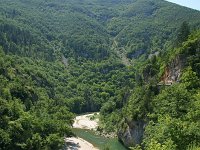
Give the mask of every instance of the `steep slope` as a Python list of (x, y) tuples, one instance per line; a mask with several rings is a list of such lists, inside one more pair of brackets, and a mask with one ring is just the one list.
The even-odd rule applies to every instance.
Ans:
[[(200, 138), (198, 129), (200, 124), (198, 117), (200, 115), (199, 108), (200, 68), (199, 70), (200, 55), (199, 51), (200, 47), (200, 31), (195, 31), (195, 33), (191, 34), (187, 40), (178, 48), (172, 49), (168, 56), (158, 56), (151, 60), (144, 66), (143, 73), (143, 82), (139, 84), (136, 84), (132, 92), (131, 89), (127, 102), (123, 107), (121, 113), (117, 118), (107, 117), (120, 113), (117, 109), (113, 111), (108, 115), (108, 111), (104, 108), (107, 106), (102, 106), (101, 113), (105, 115), (104, 121), (113, 125), (118, 122), (117, 129), (118, 127), (118, 138), (128, 147), (134, 147), (131, 149), (142, 149), (141, 147), (148, 150), (154, 149), (175, 150), (188, 150), (192, 147), (198, 149), (198, 142)], [(160, 84), (159, 82), (164, 80), (162, 78), (166, 78), (164, 83)], [(168, 57), (166, 61), (163, 57)], [(152, 76), (153, 69), (155, 73)]]
[[(66, 57), (71, 56), (80, 56), (88, 58), (103, 58), (107, 56), (109, 48), (107, 47), (109, 41), (108, 36), (105, 29), (96, 21), (92, 17), (88, 16), (81, 11), (84, 8), (79, 8), (80, 5), (76, 6), (77, 2), (61, 1), (63, 0), (49, 2), (40, 0), (34, 1), (29, 1), (27, 2), (18, 0), (16, 1), (2, 1), (1, 10), (1, 17), (3, 22), (10, 22), (15, 25), (24, 29), (29, 30), (32, 34), (36, 34), (41, 40), (42, 38), (43, 45), (50, 44), (51, 48), (55, 45), (60, 47), (55, 51), (60, 51), (66, 55)], [(49, 52), (50, 54), (53, 52)]]
[[(22, 0), (11, 1), (3, 0), (1, 3), (1, 13), (0, 17), (2, 21), (6, 23), (8, 22), (22, 28), (23, 30), (31, 32), (33, 34), (41, 41), (42, 45), (47, 45), (41, 50), (48, 49), (52, 49), (52, 46), (56, 46), (56, 50), (51, 50), (51, 54), (55, 53), (57, 54), (62, 53), (67, 57), (81, 57), (93, 59), (102, 59), (108, 57), (111, 53), (112, 39), (117, 41), (119, 47), (124, 47), (123, 52), (129, 59), (140, 57), (143, 53), (147, 56), (161, 50), (166, 50), (166, 44), (173, 39), (173, 33), (182, 22), (186, 21), (190, 23), (192, 27), (197, 27), (199, 22), (200, 14), (198, 11), (183, 7), (160, 0), (157, 1), (153, 0), (115, 0), (107, 2), (108, 1), (89, 1), (91, 0), (81, 1), (77, 0), (73, 1), (65, 1), (61, 0), (55, 1), (44, 1), (40, 0), (20, 1)], [(36, 52), (41, 51), (40, 49), (32, 48)], [(114, 53), (118, 56), (117, 52)]]
[[(172, 47), (176, 46), (173, 41), (176, 39), (176, 31), (184, 20), (190, 24), (192, 30), (199, 27), (200, 12), (179, 6), (160, 0), (112, 0), (108, 1), (104, 0), (53, 0), (49, 1), (43, 0), (1, 0), (0, 5), (0, 77), (1, 83), (0, 87), (0, 123), (0, 147), (3, 149), (58, 149), (63, 147), (63, 135), (72, 136), (71, 129), (72, 120), (74, 115), (69, 112), (80, 113), (101, 110), (102, 120), (102, 127), (108, 131), (117, 130), (117, 126), (124, 123), (124, 114), (128, 116), (128, 121), (135, 117), (142, 118), (149, 112), (148, 98), (151, 97), (152, 91), (158, 94), (157, 87), (158, 77), (162, 77), (165, 67), (163, 62), (162, 66), (157, 64), (154, 55), (157, 54), (160, 61), (166, 60), (165, 55), (170, 55)], [(145, 83), (155, 83), (142, 89), (139, 89)], [(198, 71), (198, 55), (195, 63), (192, 63)], [(135, 108), (139, 105), (131, 105), (141, 103), (141, 107)], [(130, 96), (137, 101), (129, 100)], [(148, 57), (151, 53), (153, 57)], [(137, 91), (133, 95), (132, 91)]]
[(186, 8), (182, 7), (160, 0), (156, 1), (152, 0), (139, 0), (128, 5), (120, 12), (119, 16), (116, 16), (109, 20), (107, 24), (108, 28), (112, 34), (116, 36), (115, 41), (116, 39), (120, 46), (125, 48), (125, 53), (127, 53), (127, 57), (131, 59), (139, 58), (143, 54), (145, 54), (145, 58), (147, 58), (149, 54), (153, 54), (164, 50), (165, 51), (168, 46), (174, 42), (170, 43), (168, 42), (175, 39), (174, 34), (182, 22), (185, 21), (189, 22), (191, 24), (192, 28), (196, 28), (199, 24), (199, 12)]

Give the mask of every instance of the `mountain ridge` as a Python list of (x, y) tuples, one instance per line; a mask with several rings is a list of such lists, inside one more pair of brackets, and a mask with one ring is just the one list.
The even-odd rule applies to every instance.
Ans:
[[(198, 83), (199, 79), (199, 31), (195, 34), (200, 27), (200, 12), (160, 0), (112, 0), (108, 1), (102, 0), (77, 0), (73, 1), (67, 0), (53, 0), (49, 1), (43, 0), (1, 0), (0, 5), (0, 69), (0, 114), (0, 149), (61, 149), (64, 143), (63, 136), (73, 136), (71, 128), (75, 114), (100, 111), (101, 123), (99, 129), (108, 132), (123, 133), (128, 127), (130, 122), (148, 122), (144, 132), (143, 143), (137, 142), (140, 146), (150, 150), (154, 148), (185, 149), (192, 144), (200, 138), (197, 131), (199, 125), (197, 120), (199, 113), (199, 87)], [(169, 76), (166, 72), (168, 66), (173, 69), (173, 63), (169, 63), (180, 53), (184, 53), (188, 62), (181, 72), (181, 82), (168, 87), (158, 85), (163, 76)], [(185, 123), (190, 130), (181, 129)], [(133, 139), (130, 146), (136, 146)], [(189, 31), (184, 35), (183, 30)], [(180, 131), (171, 127), (176, 126)], [(153, 130), (161, 134), (154, 134)], [(194, 126), (189, 125), (190, 120)], [(165, 116), (160, 118), (159, 114)], [(180, 135), (180, 139), (176, 138)], [(166, 129), (166, 132), (161, 129)]]

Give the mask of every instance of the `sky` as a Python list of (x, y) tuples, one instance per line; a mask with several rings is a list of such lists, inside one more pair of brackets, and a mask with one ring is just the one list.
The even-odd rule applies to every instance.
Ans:
[(198, 10), (200, 10), (200, 0), (166, 0), (170, 2), (171, 2), (184, 6)]

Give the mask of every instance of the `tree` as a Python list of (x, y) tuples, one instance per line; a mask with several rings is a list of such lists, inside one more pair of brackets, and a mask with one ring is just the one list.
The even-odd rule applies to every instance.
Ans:
[(177, 40), (177, 45), (179, 45), (185, 41), (186, 41), (190, 33), (190, 29), (189, 25), (185, 20), (181, 25), (179, 31), (178, 29)]

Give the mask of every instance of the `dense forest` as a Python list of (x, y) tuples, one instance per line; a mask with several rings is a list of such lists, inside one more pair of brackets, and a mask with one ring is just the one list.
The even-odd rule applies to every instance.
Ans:
[(109, 133), (116, 133), (120, 141), (126, 146), (134, 150), (195, 150), (199, 149), (200, 133), (200, 18), (200, 12), (161, 0), (72, 0), (53, 0), (49, 1), (43, 0), (0, 0), (0, 131), (0, 150), (45, 149), (62, 149), (64, 144), (64, 137), (73, 136), (72, 128), (73, 120), (76, 114), (100, 111), (100, 123), (99, 130)]

